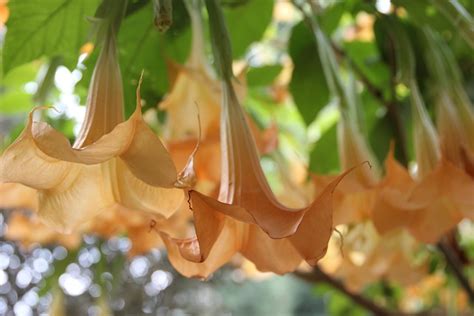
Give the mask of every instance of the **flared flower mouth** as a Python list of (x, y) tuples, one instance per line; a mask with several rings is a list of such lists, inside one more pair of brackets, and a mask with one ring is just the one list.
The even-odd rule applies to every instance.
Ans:
[(468, 175), (444, 158), (427, 174), (422, 178), (414, 179), (405, 168), (395, 161), (392, 148), (386, 160), (386, 175), (379, 187), (377, 200), (374, 209), (376, 210), (372, 218), (377, 229), (380, 233), (385, 234), (397, 228), (404, 227), (419, 241), (427, 243), (436, 243), (443, 235), (456, 226), (462, 218), (473, 218), (472, 210), (474, 206), (472, 195), (474, 191), (474, 184)]
[[(190, 207), (193, 212), (196, 236), (189, 239), (176, 239), (163, 234), (170, 256), (170, 260), (177, 270), (187, 276), (206, 277), (239, 252), (256, 265), (257, 269), (282, 274), (293, 270), (304, 260), (313, 266), (325, 253), (333, 229), (332, 220), (332, 192), (349, 170), (332, 180), (309, 206), (299, 209), (292, 209), (284, 206), (275, 197), (266, 179), (261, 166), (255, 141), (252, 135), (245, 115), (236, 95), (232, 82), (232, 63), (227, 35), (214, 33), (224, 30), (222, 13), (214, 1), (206, 2), (210, 17), (214, 54), (222, 82), (222, 104), (220, 121), (221, 170), (219, 197), (215, 199), (193, 190), (188, 192)], [(180, 176), (189, 178), (192, 170)], [(264, 253), (275, 254), (269, 257)]]
[[(293, 270), (304, 260), (313, 265), (324, 255), (332, 229), (332, 216), (331, 199), (333, 190), (347, 172), (336, 178), (330, 183), (310, 206), (300, 209), (290, 209), (279, 203), (271, 191), (260, 164), (255, 142), (248, 126), (247, 120), (238, 101), (232, 86), (228, 81), (223, 83), (223, 107), (221, 115), (221, 158), (222, 170), (219, 196), (217, 200), (195, 191), (189, 191), (189, 199), (193, 210), (196, 233), (196, 237), (183, 240), (175, 239), (163, 234), (164, 239), (170, 254), (170, 260), (181, 273), (188, 276), (206, 277), (227, 261), (238, 251), (257, 265), (258, 270), (285, 273)], [(266, 249), (274, 252), (279, 259), (270, 261), (265, 255), (259, 253), (258, 249)], [(311, 240), (310, 247), (307, 240)]]
[(359, 291), (366, 285), (381, 279), (406, 285), (413, 284), (422, 279), (428, 272), (426, 262), (413, 263), (413, 257), (419, 245), (414, 238), (409, 235), (406, 231), (399, 229), (382, 236), (378, 235), (374, 227), (370, 221), (362, 221), (350, 228), (345, 235), (343, 244), (336, 246), (331, 257), (323, 259), (321, 265), (324, 271), (332, 271), (331, 274), (343, 279), (346, 286), (353, 291)]
[(122, 83), (115, 44), (116, 29), (112, 28), (103, 34), (103, 46), (93, 74), (86, 105), (86, 117), (75, 143), (72, 147), (67, 138), (46, 123), (33, 121), (33, 110), (30, 114), (25, 128), (20, 136), (4, 153), (0, 160), (0, 182), (15, 182), (37, 190), (38, 196), (38, 212), (41, 218), (59, 229), (66, 231), (77, 230), (84, 223), (117, 204), (133, 209), (149, 212), (168, 217), (176, 210), (184, 197), (183, 193), (174, 187), (177, 175), (175, 166), (169, 154), (159, 139), (143, 120), (141, 112), (141, 100), (138, 89), (136, 110), (128, 120), (124, 122)]

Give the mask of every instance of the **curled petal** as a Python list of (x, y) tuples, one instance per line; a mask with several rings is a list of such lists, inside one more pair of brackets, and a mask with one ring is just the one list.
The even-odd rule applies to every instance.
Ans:
[(87, 147), (80, 149), (72, 148), (66, 138), (45, 123), (33, 123), (31, 114), (26, 128), (21, 135), (4, 153), (0, 160), (0, 181), (19, 183), (37, 190), (39, 199), (39, 214), (45, 221), (65, 231), (79, 228), (80, 224), (90, 220), (105, 210), (119, 204), (132, 209), (155, 213), (168, 218), (179, 206), (184, 197), (183, 192), (173, 187), (176, 180), (176, 170), (170, 156), (160, 141), (146, 125), (141, 116), (140, 107), (136, 111), (128, 121), (117, 125), (115, 129)]
[(125, 162), (134, 176), (151, 186), (164, 187), (173, 187), (175, 181), (177, 176), (176, 168), (168, 152), (161, 142), (146, 124), (143, 120), (140, 107), (137, 107), (136, 111), (128, 122), (134, 122), (134, 133), (127, 148), (120, 154), (120, 158)]
[(391, 156), (386, 161), (387, 169), (387, 177), (381, 184), (373, 218), (377, 230), (384, 234), (399, 227), (405, 227), (420, 241), (427, 243), (436, 243), (441, 236), (454, 227), (464, 217), (469, 218), (473, 217), (474, 200), (471, 198), (474, 193), (474, 184), (471, 178), (462, 171), (450, 163), (442, 159), (434, 169), (418, 182), (412, 179), (406, 170), (395, 162)]
[(407, 170), (396, 161), (393, 156), (393, 150), (391, 150), (385, 163), (386, 171), (386, 175), (380, 185), (378, 192), (378, 196), (375, 204), (372, 218), (375, 226), (380, 233), (384, 234), (399, 227), (413, 223), (415, 219), (415, 212), (416, 208), (411, 207), (403, 209), (399, 207), (400, 201), (407, 201), (410, 192), (414, 189), (416, 182), (412, 179)]
[(150, 185), (157, 186), (172, 187), (176, 178), (176, 169), (171, 158), (163, 145), (145, 123), (141, 115), (141, 110), (138, 105), (136, 110), (130, 119), (117, 125), (110, 133), (105, 135), (93, 143), (83, 148), (75, 149), (70, 145), (66, 137), (44, 122), (32, 122), (32, 113), (30, 115), (25, 136), (31, 135), (31, 139), (39, 150), (47, 156), (58, 160), (89, 165), (102, 163), (116, 157), (121, 157), (135, 176)]
[(48, 156), (35, 146), (35, 143), (26, 129), (19, 138), (9, 147), (5, 151), (0, 159), (0, 181), (5, 182), (16, 182), (35, 189), (51, 189), (61, 182), (63, 179), (71, 170), (69, 170), (71, 164)]
[[(340, 183), (335, 190), (333, 196), (333, 220), (335, 226), (345, 224), (349, 224), (363, 221), (371, 217), (373, 212), (374, 206), (377, 196), (377, 192), (375, 187), (369, 186), (360, 181), (359, 173), (353, 172), (355, 173), (348, 174)], [(335, 180), (337, 176), (316, 175), (312, 177), (317, 191), (323, 189), (333, 181)], [(370, 169), (368, 165), (363, 165), (357, 168), (363, 168)]]
[(226, 219), (218, 237), (207, 256), (202, 262), (196, 262), (204, 257), (200, 252), (199, 242), (196, 237), (188, 239), (175, 239), (164, 233), (161, 233), (162, 238), (165, 243), (168, 253), (169, 258), (174, 267), (182, 274), (187, 277), (195, 277), (205, 279), (227, 262), (236, 254), (241, 246), (242, 238), (242, 228), (240, 224), (230, 219)]

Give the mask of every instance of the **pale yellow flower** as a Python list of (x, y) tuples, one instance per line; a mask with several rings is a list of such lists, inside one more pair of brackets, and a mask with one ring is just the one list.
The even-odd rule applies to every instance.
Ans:
[(31, 112), (25, 128), (20, 136), (4, 153), (0, 160), (0, 181), (18, 183), (37, 190), (38, 198), (38, 215), (49, 224), (64, 231), (78, 230), (82, 224), (92, 220), (98, 215), (118, 205), (134, 210), (144, 211), (167, 217), (171, 216), (183, 199), (183, 192), (173, 187), (176, 177), (176, 170), (172, 160), (162, 143), (142, 119), (140, 99), (138, 94), (136, 110), (128, 120), (123, 123), (123, 107), (122, 82), (116, 54), (115, 37), (112, 31), (106, 37), (92, 77), (86, 108), (86, 119), (73, 147), (67, 138), (44, 122), (34, 122)]

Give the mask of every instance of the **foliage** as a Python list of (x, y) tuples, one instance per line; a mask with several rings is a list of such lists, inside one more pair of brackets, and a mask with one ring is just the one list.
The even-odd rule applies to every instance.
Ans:
[[(430, 29), (449, 51), (460, 70), (461, 83), (469, 98), (474, 99), (474, 21), (474, 2), (467, 0), (392, 0), (389, 12), (380, 8), (381, 1), (350, 0), (346, 1), (321, 1), (311, 16), (324, 33), (340, 67), (340, 79), (345, 83), (354, 83), (354, 93), (348, 96), (355, 105), (361, 133), (367, 140), (379, 164), (387, 158), (391, 142), (395, 143), (395, 156), (405, 167), (410, 167), (416, 158), (412, 136), (416, 121), (410, 110), (410, 86), (402, 69), (409, 49), (397, 50), (397, 30), (407, 34), (408, 46), (413, 48), (413, 80), (418, 86), (430, 118), (435, 119), (438, 89), (434, 84), (431, 61), (426, 57), (431, 48), (425, 40), (426, 28)], [(312, 29), (311, 20), (302, 16), (300, 4), (306, 1), (289, 1), (278, 17), (275, 7), (282, 6), (281, 1), (265, 0), (221, 0), (230, 35), (234, 58), (244, 63), (246, 91), (242, 105), (261, 131), (276, 125), (279, 148), (273, 153), (264, 153), (263, 167), (273, 189), (284, 191), (279, 179), (281, 171), (293, 162), (299, 167), (304, 166), (305, 171), (298, 181), (314, 174), (335, 174), (342, 171), (338, 128), (345, 117), (339, 108), (340, 96), (334, 95), (326, 71), (328, 61), (321, 54), (321, 43)], [(92, 27), (96, 19), (94, 15), (101, 0), (8, 0), (10, 14), (5, 28), (0, 17), (0, 150), (12, 143), (21, 130), (26, 115), (36, 105), (52, 105), (59, 109), (60, 115), (48, 110), (42, 117), (70, 138), (76, 133), (99, 51), (98, 46), (84, 59), (90, 45), (97, 45)], [(161, 34), (154, 25), (152, 0), (129, 0), (117, 41), (124, 92), (126, 117), (130, 116), (135, 108), (137, 83), (143, 72), (141, 95), (144, 113), (155, 131), (161, 133), (168, 113), (156, 106), (167, 96), (173, 86), (173, 63), (184, 64), (189, 57), (192, 44), (191, 20), (187, 12), (185, 0), (173, 0), (172, 28)], [(399, 308), (405, 290), (399, 285), (388, 285), (383, 281), (364, 288), (361, 293), (394, 309)], [(349, 299), (322, 285), (314, 290), (316, 296), (328, 296), (327, 310), (333, 315), (366, 315), (365, 311), (353, 305)], [(474, 243), (459, 229), (459, 250), (469, 263), (473, 261)], [(444, 269), (446, 263), (431, 249), (424, 249), (421, 256), (428, 256), (431, 276)], [(65, 261), (55, 263), (55, 272), (45, 279), (40, 294), (44, 294), (55, 287), (54, 281), (66, 270)], [(116, 273), (107, 261), (99, 261), (92, 266), (99, 284), (104, 273)], [(59, 72), (67, 73), (71, 80), (65, 87)], [(204, 54), (212, 61), (210, 45), (206, 45)], [(116, 264), (122, 268), (125, 257), (116, 258)], [(209, 22), (203, 8), (207, 39)], [(73, 261), (78, 254), (71, 252), (66, 260)], [(443, 303), (434, 299), (431, 308)], [(111, 286), (105, 282), (100, 287)]]

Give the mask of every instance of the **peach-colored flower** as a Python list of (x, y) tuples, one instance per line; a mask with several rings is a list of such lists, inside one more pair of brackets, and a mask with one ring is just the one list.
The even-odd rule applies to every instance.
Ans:
[(5, 209), (20, 209), (37, 210), (37, 198), (35, 190), (20, 184), (16, 183), (0, 183), (0, 208)]
[(11, 240), (18, 241), (23, 246), (27, 248), (36, 245), (44, 245), (59, 244), (64, 246), (69, 249), (75, 249), (80, 246), (82, 240), (80, 235), (76, 233), (74, 234), (63, 234), (59, 233), (42, 223), (35, 213), (28, 216), (21, 213), (14, 212), (9, 216), (5, 238)]
[(373, 218), (374, 224), (382, 234), (398, 227), (406, 227), (416, 239), (426, 243), (436, 243), (440, 237), (454, 227), (463, 218), (474, 218), (474, 201), (472, 197), (474, 190), (474, 182), (463, 170), (458, 168), (441, 155), (438, 140), (436, 133), (425, 109), (416, 84), (412, 84), (412, 105), (414, 109), (414, 141), (418, 170), (414, 179), (407, 170), (393, 159), (393, 148), (386, 159), (386, 176), (381, 184)]
[[(341, 167), (344, 171), (365, 162), (369, 162), (370, 164), (360, 166), (341, 181), (334, 193), (334, 225), (356, 223), (369, 219), (373, 210), (376, 197), (376, 188), (379, 182), (380, 174), (378, 164), (363, 135), (354, 121), (343, 115), (338, 124), (338, 144)], [(313, 175), (313, 178), (317, 192), (321, 191), (332, 181), (338, 177), (331, 175)]]
[(143, 120), (141, 112), (140, 99), (138, 94), (136, 110), (128, 120), (123, 122), (123, 107), (122, 82), (117, 57), (114, 31), (108, 30), (93, 74), (86, 106), (86, 118), (73, 147), (65, 137), (44, 122), (34, 122), (31, 113), (24, 131), (20, 136), (4, 153), (0, 160), (0, 181), (19, 183), (37, 190), (38, 196), (38, 214), (46, 222), (64, 231), (79, 230), (81, 225), (118, 204), (130, 209), (150, 212), (166, 217), (171, 216), (183, 200), (183, 193), (173, 187), (176, 177), (176, 170), (171, 158), (163, 145)]
[(338, 278), (341, 278), (349, 289), (353, 291), (358, 291), (362, 290), (364, 286), (382, 279), (404, 285), (415, 284), (427, 274), (427, 268), (425, 263), (417, 263), (414, 259), (414, 254), (419, 244), (405, 231), (401, 230), (393, 231), (383, 236), (379, 235), (370, 221), (366, 221), (349, 228), (344, 236), (342, 249), (338, 248), (341, 241), (337, 243), (331, 242), (332, 248), (328, 251), (328, 255), (321, 260), (321, 265), (322, 269)]
[(177, 270), (187, 276), (206, 277), (229, 260), (238, 251), (255, 264), (259, 270), (280, 273), (292, 271), (304, 260), (313, 265), (324, 255), (332, 230), (331, 193), (344, 175), (340, 176), (330, 183), (311, 205), (302, 209), (290, 209), (280, 204), (272, 193), (261, 168), (255, 143), (250, 131), (247, 121), (230, 82), (226, 80), (223, 85), (224, 92), (221, 119), (221, 178), (220, 193), (217, 200), (193, 190), (188, 192), (193, 212), (196, 231), (196, 238), (178, 240), (163, 234), (171, 261)]

